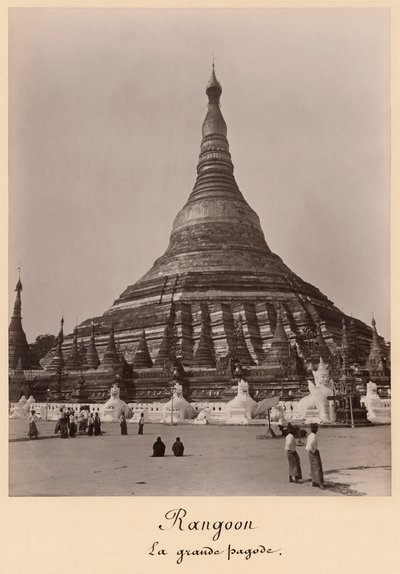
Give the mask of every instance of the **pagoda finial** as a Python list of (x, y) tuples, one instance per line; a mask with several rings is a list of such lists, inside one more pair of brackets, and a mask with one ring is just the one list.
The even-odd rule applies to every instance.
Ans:
[(64, 319), (63, 314), (60, 321), (60, 328), (59, 333), (56, 340), (57, 341), (57, 345), (61, 346), (64, 340), (64, 334), (63, 329), (64, 323)]
[(376, 326), (376, 322), (374, 316), (372, 316), (372, 322), (371, 320), (372, 328), (372, 348), (376, 349), (380, 349), (381, 345), (380, 344), (379, 337)]
[(220, 83), (217, 79), (215, 74), (215, 70), (214, 57), (213, 59), (212, 66), (212, 70), (209, 82), (208, 82), (206, 90), (206, 94), (208, 95), (210, 105), (213, 103), (218, 104), (222, 92), (222, 88)]

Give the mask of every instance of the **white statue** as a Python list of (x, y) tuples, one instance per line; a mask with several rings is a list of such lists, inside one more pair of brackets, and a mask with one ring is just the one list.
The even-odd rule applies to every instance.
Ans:
[(249, 393), (248, 383), (244, 379), (240, 379), (238, 383), (237, 394), (235, 398), (228, 402), (226, 406), (226, 410), (228, 417), (228, 422), (232, 417), (233, 412), (235, 412), (235, 417), (243, 417), (248, 420), (253, 418), (257, 407), (256, 400), (252, 399)]
[(207, 418), (210, 411), (211, 410), (207, 407), (205, 408), (203, 408), (199, 413), (194, 422), (197, 424), (206, 424), (208, 423), (208, 419)]
[(318, 412), (319, 423), (325, 423), (330, 421), (330, 417), (328, 401), (328, 396), (332, 395), (333, 389), (333, 383), (329, 376), (329, 368), (328, 364), (325, 364), (321, 356), (319, 365), (317, 370), (313, 371), (314, 381), (309, 380), (308, 385), (310, 394), (299, 401), (298, 406), (298, 413), (301, 418), (306, 419), (309, 409), (316, 409)]
[[(171, 410), (174, 412), (179, 410), (179, 420), (192, 419), (195, 415), (195, 410), (190, 404), (183, 396), (183, 389), (180, 383), (176, 382), (173, 387), (172, 398), (164, 405), (163, 412), (163, 417), (161, 422), (171, 422)], [(176, 422), (175, 417), (173, 422)]]
[(102, 416), (103, 420), (108, 421), (117, 421), (122, 413), (123, 412), (128, 419), (131, 412), (127, 404), (119, 398), (120, 394), (120, 390), (116, 384), (113, 384), (110, 390), (110, 397), (107, 402), (103, 405), (102, 410)]
[(17, 404), (11, 410), (9, 418), (12, 419), (26, 419), (29, 415), (31, 409), (35, 402), (35, 400), (32, 395), (27, 400), (25, 396), (22, 396)]
[(382, 406), (382, 401), (378, 394), (377, 389), (377, 385), (370, 380), (367, 384), (367, 391), (366, 395), (362, 400), (367, 410), (367, 419), (371, 422), (375, 422), (376, 417), (378, 410), (381, 410)]

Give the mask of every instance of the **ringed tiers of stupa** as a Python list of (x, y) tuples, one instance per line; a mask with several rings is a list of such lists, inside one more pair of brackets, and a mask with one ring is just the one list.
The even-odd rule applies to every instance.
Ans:
[(43, 371), (36, 381), (36, 394), (44, 393), (44, 387), (54, 389), (55, 394), (72, 396), (78, 385), (88, 401), (108, 397), (109, 389), (117, 377), (123, 400), (150, 401), (170, 396), (171, 379), (183, 381), (185, 395), (193, 401), (205, 399), (227, 400), (232, 397), (232, 380), (241, 372), (245, 377), (255, 398), (264, 398), (275, 392), (294, 394), (302, 392), (306, 369), (310, 362), (317, 364), (321, 356), (331, 364), (332, 371), (338, 374), (350, 365), (357, 366), (359, 376), (377, 381), (383, 387), (388, 386), (390, 365), (389, 347), (377, 332), (375, 324), (371, 327), (357, 319), (347, 316), (318, 289), (295, 274), (268, 246), (257, 214), (248, 204), (237, 185), (227, 137), (227, 127), (220, 108), (221, 87), (213, 67), (211, 77), (206, 89), (208, 108), (202, 127), (202, 135), (196, 181), (186, 203), (175, 217), (168, 247), (143, 277), (125, 289), (103, 315), (89, 318), (78, 326), (72, 335), (58, 337), (58, 346), (42, 361)]

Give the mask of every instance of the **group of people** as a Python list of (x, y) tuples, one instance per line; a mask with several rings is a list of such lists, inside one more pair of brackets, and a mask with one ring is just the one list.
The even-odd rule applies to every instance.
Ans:
[[(60, 433), (60, 437), (64, 439), (69, 437), (74, 438), (77, 433), (83, 435), (87, 432), (88, 436), (102, 436), (101, 425), (101, 420), (98, 412), (93, 414), (86, 409), (82, 409), (77, 415), (72, 408), (65, 408), (61, 407), (59, 411), (58, 417), (54, 432), (56, 434)], [(36, 423), (39, 418), (33, 409), (28, 416), (28, 437), (37, 439), (39, 435)], [(123, 411), (119, 418), (120, 427), (121, 431), (121, 435), (128, 435), (126, 416)], [(144, 423), (144, 413), (142, 413), (139, 420), (138, 427), (138, 434), (143, 435)]]
[[(164, 443), (161, 438), (162, 437), (157, 437), (156, 441), (153, 445), (153, 457), (163, 457), (165, 453), (166, 447)], [(172, 451), (175, 456), (183, 456), (184, 450), (184, 446), (182, 442), (179, 437), (177, 437), (172, 447)]]
[[(121, 431), (121, 435), (127, 435), (128, 433), (127, 423), (126, 416), (124, 411), (122, 411), (119, 418), (120, 427)], [(138, 433), (139, 435), (143, 435), (144, 423), (144, 413), (141, 413), (141, 415), (138, 424)]]
[(64, 439), (69, 437), (74, 438), (78, 432), (81, 434), (85, 434), (86, 430), (88, 431), (88, 436), (102, 436), (101, 427), (101, 421), (97, 411), (94, 415), (87, 410), (81, 410), (77, 416), (72, 408), (66, 408), (68, 409), (61, 408), (59, 414), (54, 433), (56, 434), (60, 433), (60, 437)]
[[(324, 481), (322, 465), (320, 454), (318, 448), (318, 443), (316, 435), (319, 427), (316, 423), (311, 425), (311, 432), (308, 434), (305, 449), (308, 454), (310, 465), (312, 486), (324, 489)], [(302, 478), (302, 472), (299, 454), (297, 452), (297, 443), (295, 437), (295, 428), (289, 423), (287, 427), (287, 431), (284, 450), (287, 452), (289, 467), (289, 482), (293, 482), (298, 483)]]
[[(60, 433), (61, 438), (75, 437), (77, 432), (82, 435), (88, 430), (88, 436), (101, 436), (101, 422), (98, 411), (94, 415), (87, 410), (81, 410), (77, 416), (71, 407), (66, 409), (61, 408), (55, 429), (55, 434)], [(305, 449), (309, 457), (312, 486), (324, 489), (324, 481), (322, 464), (317, 441), (318, 424), (311, 424), (311, 431), (308, 435)], [(289, 468), (289, 482), (298, 483), (302, 478), (301, 462), (297, 449), (297, 442), (295, 436), (295, 428), (289, 423), (286, 430), (286, 436), (284, 449), (287, 453)], [(39, 419), (33, 409), (28, 418), (29, 427), (28, 434), (29, 438), (38, 438), (39, 433), (36, 424)], [(160, 436), (153, 444), (153, 457), (164, 457), (166, 447)], [(174, 456), (184, 456), (184, 445), (178, 436), (172, 446)], [(127, 427), (126, 414), (122, 412), (119, 419), (121, 435), (127, 435)], [(144, 422), (144, 413), (142, 413), (138, 425), (138, 434), (143, 434)]]

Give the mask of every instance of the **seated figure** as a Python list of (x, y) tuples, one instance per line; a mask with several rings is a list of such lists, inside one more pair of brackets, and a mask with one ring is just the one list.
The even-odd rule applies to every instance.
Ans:
[(332, 395), (333, 383), (329, 378), (329, 368), (328, 364), (325, 364), (321, 356), (319, 365), (317, 370), (313, 372), (314, 382), (311, 380), (308, 381), (308, 386), (310, 394), (299, 401), (297, 410), (301, 419), (306, 419), (308, 414), (309, 409), (316, 409), (318, 413), (319, 423), (330, 422), (330, 418), (328, 402), (328, 396)]
[(156, 441), (153, 445), (153, 452), (152, 456), (155, 457), (163, 457), (165, 453), (165, 444), (162, 442), (161, 437), (157, 437)]

